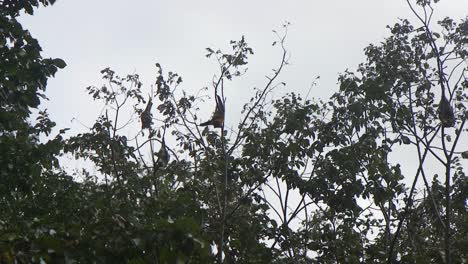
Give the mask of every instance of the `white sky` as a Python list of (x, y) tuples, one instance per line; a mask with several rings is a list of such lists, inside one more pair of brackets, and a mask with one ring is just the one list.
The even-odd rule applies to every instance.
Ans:
[[(234, 126), (240, 117), (241, 106), (253, 95), (253, 87), (261, 87), (265, 82), (265, 75), (271, 73), (271, 69), (277, 66), (280, 58), (279, 48), (270, 46), (275, 39), (272, 29), (279, 29), (284, 21), (292, 22), (286, 44), (291, 54), (290, 64), (279, 78), (288, 84), (274, 94), (279, 97), (286, 92), (299, 92), (305, 95), (316, 75), (322, 76), (317, 85), (312, 91), (311, 96), (326, 99), (335, 91), (338, 74), (348, 68), (352, 69), (365, 60), (363, 50), (369, 43), (380, 43), (388, 33), (385, 25), (392, 25), (400, 18), (415, 19), (404, 0), (329, 0), (325, 1), (303, 0), (282, 1), (274, 0), (239, 0), (235, 1), (213, 0), (185, 0), (161, 1), (139, 0), (130, 1), (118, 0), (89, 0), (71, 1), (59, 0), (54, 6), (38, 9), (34, 16), (24, 16), (20, 19), (23, 24), (39, 41), (44, 50), (43, 57), (56, 57), (64, 59), (69, 66), (57, 73), (56, 78), (49, 80), (47, 95), (51, 100), (43, 104), (59, 127), (71, 127), (74, 132), (85, 129), (81, 124), (71, 121), (74, 117), (89, 126), (99, 113), (101, 106), (93, 102), (85, 91), (85, 86), (101, 84), (101, 68), (110, 67), (122, 76), (131, 73), (138, 73), (142, 77), (145, 95), (154, 81), (155, 63), (159, 62), (166, 71), (175, 71), (182, 75), (184, 81), (182, 88), (188, 91), (195, 91), (210, 84), (213, 74), (217, 73), (216, 61), (205, 58), (205, 47), (226, 49), (230, 40), (238, 40), (243, 35), (256, 54), (250, 58), (249, 70), (245, 76), (227, 85), (227, 126)], [(436, 5), (436, 17), (447, 16), (458, 19), (468, 15), (468, 0), (446, 0)], [(202, 111), (212, 112), (212, 104), (208, 104)]]
[[(271, 69), (278, 64), (280, 51), (270, 44), (276, 39), (271, 30), (280, 28), (284, 20), (292, 23), (286, 45), (291, 54), (290, 64), (280, 79), (288, 84), (277, 95), (290, 91), (306, 93), (312, 81), (318, 74), (322, 77), (310, 95), (325, 99), (337, 90), (336, 81), (339, 73), (347, 68), (354, 69), (357, 64), (364, 61), (363, 48), (370, 43), (379, 43), (388, 33), (384, 26), (394, 24), (398, 17), (414, 19), (404, 0), (312, 1), (241, 0), (235, 1), (205, 0), (196, 1), (188, 0), (161, 1), (139, 0), (132, 1), (116, 0), (91, 0), (69, 1), (59, 0), (55, 5), (37, 10), (36, 15), (20, 17), (23, 23), (39, 41), (43, 48), (45, 57), (62, 57), (69, 66), (57, 73), (56, 78), (49, 81), (47, 93), (51, 101), (43, 104), (48, 108), (52, 118), (61, 126), (77, 128), (77, 123), (70, 123), (73, 116), (90, 125), (100, 108), (97, 104), (93, 104), (84, 87), (101, 84), (100, 70), (109, 66), (122, 76), (128, 73), (139, 73), (147, 90), (154, 81), (154, 64), (159, 61), (166, 71), (171, 70), (180, 73), (184, 79), (183, 90), (196, 90), (209, 85), (213, 74), (217, 72), (215, 61), (205, 58), (205, 47), (226, 48), (229, 40), (238, 40), (243, 34), (255, 53), (251, 58), (248, 73), (241, 79), (228, 84), (228, 120), (238, 120), (241, 107), (253, 93), (252, 86), (261, 87), (265, 82), (264, 76), (271, 73)], [(459, 18), (468, 14), (468, 0), (444, 0), (436, 6), (437, 14)], [(211, 104), (207, 109), (211, 111)]]

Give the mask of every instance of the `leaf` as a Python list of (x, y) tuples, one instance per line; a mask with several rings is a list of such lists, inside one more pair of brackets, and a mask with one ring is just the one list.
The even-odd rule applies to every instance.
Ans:
[(468, 159), (468, 151), (465, 151), (461, 153), (462, 158), (464, 159)]
[(25, 4), (24, 7), (26, 13), (30, 15), (33, 15), (34, 11), (32, 5), (28, 4)]
[(402, 136), (401, 139), (404, 145), (405, 144), (407, 145), (411, 143), (410, 139), (406, 136)]
[(67, 64), (66, 64), (64, 60), (57, 58), (53, 60), (54, 64), (59, 68), (61, 69), (65, 68)]

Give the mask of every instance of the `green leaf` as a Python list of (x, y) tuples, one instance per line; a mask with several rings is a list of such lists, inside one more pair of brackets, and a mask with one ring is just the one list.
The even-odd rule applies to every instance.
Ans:
[(65, 68), (67, 64), (66, 64), (64, 60), (57, 58), (55, 59), (53, 59), (53, 63), (59, 68), (61, 69)]
[(402, 136), (401, 139), (404, 145), (405, 144), (407, 145), (411, 143), (410, 139), (406, 136)]
[(464, 159), (468, 159), (468, 151), (465, 151), (461, 153), (462, 158)]

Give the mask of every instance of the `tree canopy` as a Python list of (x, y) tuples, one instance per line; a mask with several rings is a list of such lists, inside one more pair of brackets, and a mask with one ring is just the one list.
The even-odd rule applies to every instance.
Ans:
[[(280, 80), (281, 71), (288, 65), (289, 52), (285, 43), (289, 23), (276, 32), (272, 48), (279, 50), (278, 62), (272, 74), (259, 83), (250, 101), (244, 105), (240, 122), (224, 119), (229, 110), (225, 93), (246, 70), (254, 51), (244, 37), (231, 41), (229, 52), (207, 47), (206, 56), (220, 66), (210, 86), (193, 95), (184, 90), (182, 76), (155, 63), (155, 86), (144, 86), (138, 74), (120, 75), (109, 68), (101, 70), (103, 84), (85, 88), (89, 95), (104, 108), (88, 131), (70, 136), (66, 128), (54, 129), (56, 125), (39, 105), (46, 97), (47, 80), (67, 64), (60, 58), (42, 58), (40, 44), (16, 19), (22, 12), (33, 15), (35, 8), (56, 2), (45, 0), (0, 0), (0, 209), (0, 263), (464, 263), (468, 261), (467, 180), (464, 166), (468, 158), (466, 121), (468, 97), (467, 61), (468, 17), (460, 21), (447, 18), (432, 22), (435, 0), (407, 2), (419, 22), (414, 26), (405, 18), (388, 27), (389, 35), (380, 43), (365, 47), (366, 60), (354, 71), (346, 71), (338, 76), (338, 89), (330, 99), (311, 98), (294, 93), (270, 100), (273, 89), (287, 85)], [(87, 166), (66, 170), (59, 162), (67, 158), (86, 161)], [(214, 113), (211, 119), (201, 116), (199, 104), (212, 104)], [(409, 156), (417, 163), (415, 172), (404, 167)]]

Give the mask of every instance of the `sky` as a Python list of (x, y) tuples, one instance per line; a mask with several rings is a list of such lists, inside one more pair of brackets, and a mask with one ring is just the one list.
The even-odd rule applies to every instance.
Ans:
[[(291, 22), (285, 46), (290, 54), (289, 64), (279, 79), (288, 85), (278, 89), (274, 94), (277, 98), (287, 92), (306, 94), (317, 76), (321, 77), (309, 95), (316, 98), (326, 99), (337, 90), (337, 75), (347, 69), (355, 69), (358, 64), (365, 61), (363, 49), (371, 43), (377, 44), (390, 34), (385, 26), (395, 24), (399, 18), (415, 19), (405, 0), (361, 0), (347, 1), (329, 0), (325, 1), (303, 0), (280, 1), (274, 0), (241, 0), (235, 1), (213, 0), (175, 0), (171, 1), (143, 0), (126, 1), (122, 0), (86, 0), (74, 1), (58, 0), (53, 6), (38, 9), (33, 16), (23, 15), (19, 20), (39, 41), (44, 51), (43, 57), (56, 57), (64, 59), (68, 66), (57, 73), (55, 78), (49, 80), (47, 95), (51, 99), (43, 104), (59, 127), (70, 127), (74, 131), (82, 131), (95, 120), (102, 106), (93, 102), (85, 90), (86, 86), (102, 84), (100, 70), (109, 66), (120, 75), (139, 73), (144, 85), (143, 89), (147, 94), (155, 79), (155, 63), (159, 62), (166, 71), (175, 71), (183, 77), (183, 89), (193, 92), (210, 85), (213, 75), (217, 73), (216, 62), (205, 57), (207, 47), (227, 49), (230, 40), (239, 40), (243, 35), (255, 53), (249, 60), (248, 72), (239, 79), (228, 83), (226, 87), (228, 126), (237, 124), (242, 106), (254, 94), (253, 87), (262, 87), (266, 82), (265, 75), (270, 74), (280, 61), (281, 51), (270, 44), (276, 40), (272, 30), (279, 30), (285, 21)], [(468, 0), (442, 0), (436, 7), (436, 18), (448, 16), (457, 19), (467, 16)], [(202, 111), (211, 112), (213, 104), (208, 104)]]
[[(85, 92), (85, 86), (101, 84), (100, 70), (109, 66), (121, 75), (137, 73), (141, 76), (146, 92), (155, 80), (155, 63), (159, 62), (166, 71), (175, 71), (182, 75), (184, 81), (182, 88), (193, 92), (210, 84), (213, 75), (217, 73), (216, 62), (205, 57), (207, 47), (227, 49), (230, 40), (238, 40), (243, 35), (255, 53), (249, 61), (249, 70), (242, 78), (227, 85), (228, 108), (228, 120), (238, 120), (241, 107), (253, 94), (253, 87), (261, 87), (266, 81), (265, 76), (278, 65), (281, 53), (278, 47), (271, 47), (272, 42), (276, 40), (272, 30), (279, 30), (285, 21), (291, 22), (285, 47), (290, 51), (290, 64), (279, 78), (288, 84), (274, 95), (279, 97), (286, 92), (298, 92), (305, 95), (316, 76), (320, 76), (317, 86), (312, 89), (311, 96), (326, 99), (335, 91), (338, 74), (346, 69), (352, 69), (365, 60), (363, 50), (369, 43), (379, 43), (389, 33), (385, 26), (394, 24), (399, 17), (415, 20), (404, 0), (312, 1), (241, 0), (237, 1), (204, 0), (196, 1), (185, 0), (163, 1), (137, 0), (133, 1), (115, 0), (86, 0), (74, 1), (58, 0), (55, 5), (37, 10), (34, 16), (22, 16), (21, 21), (39, 41), (44, 51), (43, 57), (60, 57), (69, 65), (58, 72), (55, 78), (50, 80), (47, 92), (50, 101), (44, 103), (51, 116), (59, 125), (79, 130), (79, 124), (70, 121), (75, 117), (85, 124), (91, 124), (100, 108)], [(459, 18), (465, 16), (468, 9), (468, 0), (444, 0), (436, 6), (437, 15)]]

